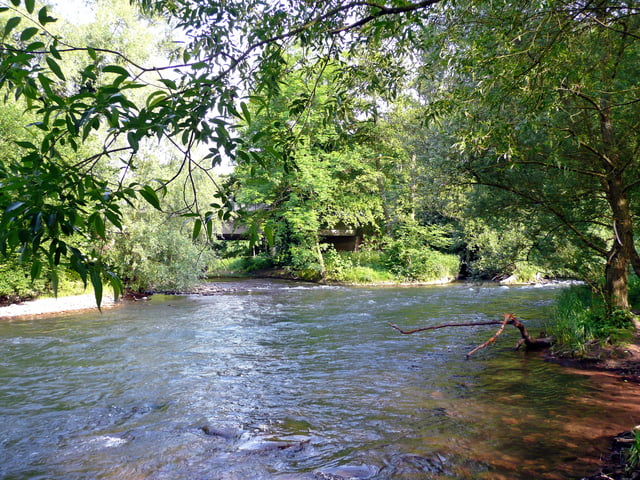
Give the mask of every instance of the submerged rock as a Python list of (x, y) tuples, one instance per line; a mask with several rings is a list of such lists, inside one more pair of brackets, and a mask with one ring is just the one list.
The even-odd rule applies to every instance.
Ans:
[(256, 453), (270, 452), (284, 450), (296, 452), (301, 451), (311, 441), (310, 437), (299, 435), (274, 438), (256, 437), (252, 438), (241, 444), (238, 448), (238, 450), (248, 452), (258, 452)]
[(343, 465), (345, 466), (332, 467), (326, 468), (316, 472), (314, 471), (315, 479), (320, 480), (364, 480), (374, 478), (379, 472), (379, 468), (369, 465)]
[(200, 428), (204, 434), (209, 436), (221, 438), (227, 440), (232, 440), (240, 436), (236, 432), (230, 429), (222, 428), (217, 428), (210, 425), (205, 425)]

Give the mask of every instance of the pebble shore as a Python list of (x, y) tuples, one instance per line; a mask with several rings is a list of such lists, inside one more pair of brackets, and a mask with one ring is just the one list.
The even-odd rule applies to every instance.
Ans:
[[(65, 297), (53, 298), (43, 298), (11, 305), (0, 307), (0, 320), (19, 317), (27, 317), (56, 314), (73, 311), (97, 309), (96, 301), (93, 294), (85, 294)], [(102, 309), (115, 305), (113, 296), (104, 296), (102, 303)]]

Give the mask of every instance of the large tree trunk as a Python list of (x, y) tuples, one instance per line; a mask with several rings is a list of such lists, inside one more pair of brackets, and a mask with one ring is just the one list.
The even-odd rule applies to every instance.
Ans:
[(633, 223), (628, 198), (625, 190), (621, 172), (610, 173), (610, 178), (607, 183), (607, 199), (613, 213), (613, 242), (607, 260), (605, 271), (605, 293), (608, 305), (613, 308), (629, 309), (628, 294), (628, 286), (629, 266), (632, 265), (638, 274), (640, 265), (634, 243), (633, 228)]
[(629, 260), (624, 253), (624, 249), (614, 244), (607, 262), (605, 270), (605, 292), (607, 303), (611, 308), (629, 309), (628, 294), (628, 272)]
[[(603, 181), (613, 218), (613, 242), (610, 250), (605, 269), (605, 294), (608, 307), (612, 309), (618, 308), (628, 310), (629, 306), (628, 295), (628, 280), (630, 263), (636, 266), (637, 252), (634, 245), (633, 224), (628, 197), (623, 176), (627, 166), (621, 157), (615, 130), (611, 104), (608, 94), (603, 94), (600, 101), (600, 127), (604, 153), (603, 157), (607, 179)], [(606, 50), (605, 57), (609, 57), (610, 52)]]

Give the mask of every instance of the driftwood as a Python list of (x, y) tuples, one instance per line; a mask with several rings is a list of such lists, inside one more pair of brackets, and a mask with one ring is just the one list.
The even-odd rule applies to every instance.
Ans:
[(417, 328), (410, 330), (405, 330), (395, 324), (389, 323), (390, 326), (405, 335), (424, 331), (450, 327), (461, 327), (491, 325), (500, 325), (498, 331), (488, 340), (467, 353), (466, 358), (469, 358), (472, 354), (496, 341), (497, 337), (501, 335), (507, 325), (513, 325), (519, 330), (522, 338), (516, 343), (515, 351), (525, 345), (527, 349), (537, 349), (550, 347), (553, 342), (553, 337), (532, 338), (529, 334), (525, 327), (513, 314), (505, 313), (503, 321), (468, 322), (470, 323), (450, 323), (433, 326)]

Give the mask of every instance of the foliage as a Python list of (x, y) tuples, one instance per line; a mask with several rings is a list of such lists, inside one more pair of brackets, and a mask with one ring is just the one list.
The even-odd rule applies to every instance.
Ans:
[[(607, 312), (628, 307), (628, 266), (640, 269), (640, 258), (633, 243), (640, 165), (637, 154), (640, 39), (636, 34), (640, 17), (634, 5), (620, 0), (512, 2), (503, 1), (453, 2), (427, 0), (414, 3), (392, 0), (383, 5), (361, 2), (274, 2), (266, 0), (137, 0), (147, 18), (127, 9), (127, 24), (162, 25), (152, 13), (162, 13), (174, 30), (184, 33), (184, 45), (172, 52), (172, 65), (133, 54), (146, 44), (107, 26), (107, 21), (75, 36), (57, 26), (50, 10), (31, 0), (12, 0), (0, 8), (0, 88), (8, 101), (22, 102), (32, 117), (27, 136), (15, 137), (15, 154), (0, 162), (0, 251), (4, 254), (19, 251), (30, 264), (33, 278), (49, 268), (54, 278), (59, 266), (70, 268), (94, 286), (99, 303), (104, 280), (111, 280), (116, 293), (122, 287), (103, 254), (109, 247), (111, 231), (124, 231), (127, 206), (142, 200), (157, 210), (176, 210), (188, 216), (192, 239), (211, 238), (215, 221), (229, 219), (237, 205), (263, 205), (246, 216), (253, 243), (264, 237), (263, 252), (275, 262), (319, 277), (327, 273), (317, 236), (317, 229), (341, 225), (365, 230), (390, 246), (388, 263), (406, 278), (422, 278), (440, 262), (444, 251), (463, 247), (464, 218), (475, 216), (468, 204), (479, 205), (474, 214), (484, 221), (471, 239), (478, 271), (513, 269), (525, 262), (553, 270), (577, 271), (595, 286), (600, 278)], [(222, 189), (200, 201), (196, 181), (184, 181), (185, 204), (166, 206), (162, 195), (174, 180), (209, 172), (226, 157), (239, 165), (237, 176)], [(157, 140), (160, 150), (174, 149), (180, 157), (165, 180), (132, 174), (149, 159), (143, 150)], [(440, 237), (452, 241), (449, 247), (402, 230), (443, 226), (453, 229)], [(161, 34), (148, 37), (160, 42), (146, 51), (166, 46)]]
[(637, 10), (626, 2), (476, 2), (468, 8), (444, 10), (442, 36), (425, 37), (425, 50), (437, 54), (427, 56), (432, 63), (441, 59), (443, 84), (440, 94), (430, 100), (429, 110), (435, 118), (442, 118), (456, 140), (456, 151), (450, 155), (452, 164), (459, 167), (459, 173), (491, 207), (481, 215), (517, 218), (516, 228), (524, 224), (529, 238), (541, 237), (552, 241), (559, 237), (576, 248), (599, 258), (599, 277), (604, 279), (603, 292), (610, 307), (627, 309), (627, 277), (629, 265), (640, 269), (640, 258), (635, 250), (633, 219), (638, 173), (638, 76), (639, 37), (627, 33), (637, 30), (640, 17)]
[(338, 101), (328, 76), (340, 69), (340, 62), (323, 63), (317, 69), (295, 66), (296, 56), (287, 59), (295, 65), (286, 73), (278, 90), (265, 99), (254, 95), (246, 110), (252, 121), (244, 126), (241, 137), (246, 147), (250, 148), (252, 156), (237, 158), (235, 170), (229, 182), (234, 186), (234, 199), (246, 212), (237, 220), (247, 222), (255, 243), (259, 230), (264, 234), (266, 251), (271, 255), (276, 265), (290, 268), (307, 279), (322, 277), (325, 272), (319, 245), (319, 230), (337, 228), (371, 232), (376, 231), (382, 220), (382, 200), (378, 187), (378, 179), (382, 177), (371, 160), (378, 155), (360, 141), (353, 141), (353, 130), (359, 136), (360, 122), (352, 118), (359, 104), (355, 97), (343, 99), (342, 109), (346, 118), (338, 122), (328, 116)]
[(636, 275), (631, 275), (629, 281), (629, 302), (632, 308), (636, 309), (636, 310), (640, 308), (640, 278)]
[(386, 267), (398, 277), (404, 280), (423, 282), (442, 281), (449, 281), (457, 278), (460, 268), (460, 261), (457, 255), (439, 252), (436, 248), (445, 248), (451, 245), (449, 233), (446, 226), (438, 225), (421, 226), (414, 222), (397, 227), (393, 237), (384, 248)]
[(621, 310), (607, 311), (605, 301), (599, 296), (594, 296), (593, 290), (585, 285), (578, 285), (565, 290), (559, 296), (556, 307), (553, 324), (549, 326), (549, 331), (556, 339), (556, 349), (561, 352), (579, 356), (584, 355), (588, 350), (589, 346), (595, 343), (614, 343), (628, 337), (632, 326), (631, 317), (628, 311)]
[(323, 253), (326, 269), (325, 280), (329, 282), (337, 282), (347, 284), (363, 284), (390, 283), (396, 280), (394, 276), (385, 266), (383, 256), (380, 252), (365, 251), (347, 252), (338, 252), (333, 248), (327, 248)]
[(635, 441), (631, 445), (627, 452), (626, 461), (628, 468), (633, 469), (640, 468), (640, 425), (633, 427), (632, 431)]
[(183, 218), (165, 218), (160, 214), (148, 214), (141, 220), (127, 222), (122, 230), (114, 234), (115, 241), (106, 254), (107, 259), (118, 264), (125, 287), (138, 291), (186, 291), (197, 284), (204, 275), (206, 266), (211, 260), (213, 253), (206, 247), (193, 242), (189, 231), (185, 231)]
[(0, 265), (0, 304), (9, 303), (13, 303), (16, 301), (27, 300), (39, 295), (45, 288), (44, 281), (40, 280), (35, 282), (31, 279), (30, 267), (20, 262), (17, 257), (10, 257)]
[(425, 282), (431, 282), (450, 281), (455, 279), (458, 275), (460, 267), (460, 259), (455, 255), (442, 253), (425, 246), (417, 248), (405, 247), (401, 241), (394, 241), (390, 246), (386, 252), (386, 263), (390, 270), (400, 278), (410, 281)]
[(208, 266), (208, 273), (212, 276), (220, 277), (241, 275), (263, 270), (270, 269), (273, 265), (273, 260), (266, 255), (262, 255), (219, 258), (213, 259)]
[[(206, 273), (206, 268), (216, 255), (206, 240), (207, 234), (196, 234), (193, 224), (201, 219), (195, 217), (165, 213), (149, 206), (147, 202), (133, 201), (122, 209), (122, 228), (114, 228), (108, 232), (109, 243), (104, 246), (104, 257), (111, 264), (116, 266), (126, 288), (136, 291), (186, 291), (197, 284)], [(207, 198), (213, 200), (216, 192), (210, 181), (211, 177), (201, 172), (194, 172), (188, 175), (179, 175), (163, 189), (162, 202), (171, 213), (177, 211), (187, 203), (196, 201), (190, 194), (186, 184), (197, 190), (201, 200)], [(155, 178), (162, 178), (171, 173), (178, 160), (170, 158), (161, 162), (156, 159), (156, 152), (144, 149), (144, 156), (149, 161), (133, 171), (127, 172), (129, 178), (144, 184)]]

